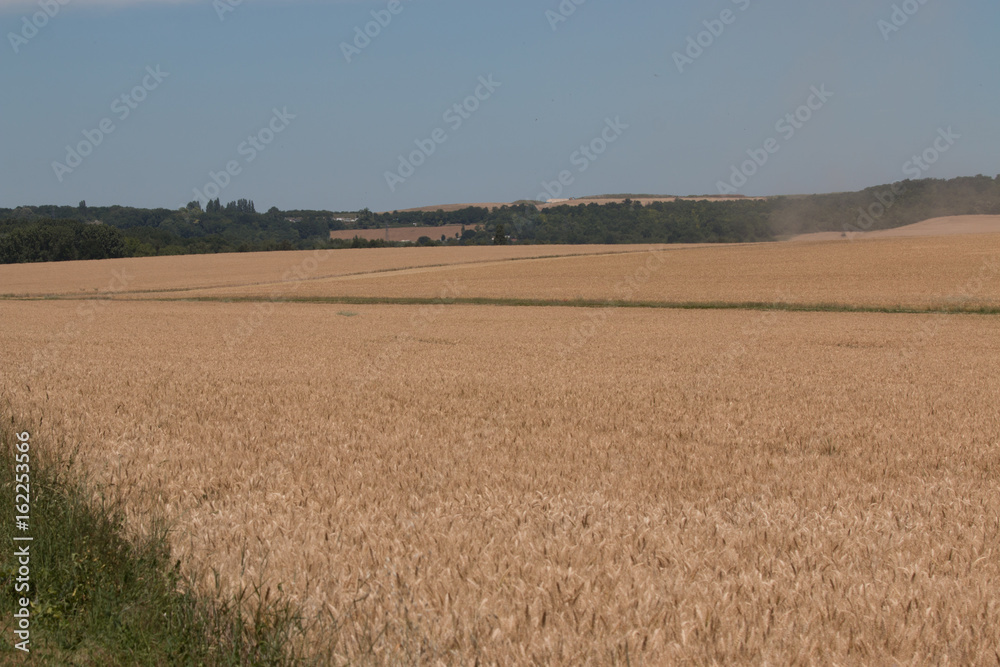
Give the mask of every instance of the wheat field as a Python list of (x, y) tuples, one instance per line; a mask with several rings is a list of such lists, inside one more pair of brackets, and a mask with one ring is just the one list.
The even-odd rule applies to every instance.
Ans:
[(281, 284), (245, 285), (163, 294), (164, 298), (268, 297), (282, 289), (298, 298), (379, 297), (441, 298), (442, 285), (454, 286), (448, 297), (466, 298), (570, 300), (616, 300), (676, 303), (697, 302), (820, 304), (854, 307), (891, 308), (923, 308), (1000, 307), (1000, 234), (859, 240), (851, 242), (807, 242), (698, 247), (664, 247), (629, 253), (533, 258), (510, 261), (416, 267), (391, 271), (363, 272), (293, 283), (293, 289)]
[[(252, 289), (250, 263), (194, 270), (186, 283), (153, 260), (134, 261), (135, 283), (113, 299), (0, 299), (0, 398), (40, 440), (77, 459), (104, 491), (129, 498), (129, 530), (144, 532), (160, 517), (171, 523), (174, 555), (209, 594), (258, 583), (293, 600), (315, 623), (301, 640), (323, 664), (788, 664), (996, 664), (1000, 659), (1000, 382), (1000, 346), (996, 315), (496, 306), (194, 301), (176, 299), (229, 280), (221, 295)], [(349, 253), (322, 270), (355, 275), (302, 281), (301, 293), (389, 296), (545, 295), (552, 298), (819, 299), (842, 303), (936, 303), (944, 294), (996, 304), (995, 236), (658, 250), (536, 260), (523, 249), (478, 249), (441, 255)], [(47, 279), (4, 286), (0, 291), (72, 295), (74, 284), (99, 284), (109, 264), (45, 265)], [(261, 276), (285, 271), (313, 254), (265, 257)], [(178, 294), (137, 290), (172, 285)], [(841, 278), (868, 265), (852, 283)]]
[(322, 619), (307, 640), (325, 663), (641, 664), (834, 662), (994, 664), (1000, 644), (1000, 517), (999, 343), (994, 316), (379, 305), (272, 304), (266, 313), (255, 303), (0, 301), (4, 363), (4, 398), (40, 429), (39, 436), (73, 449), (101, 483), (131, 498), (133, 530), (144, 530), (155, 515), (173, 521), (175, 556), (211, 591), (216, 571), (225, 589), (260, 579)]
[(143, 295), (154, 292), (179, 295), (195, 289), (263, 286), (262, 291), (289, 290), (288, 283), (307, 282), (329, 277), (368, 274), (419, 267), (503, 261), (532, 257), (639, 252), (656, 246), (582, 246), (517, 246), (398, 248), (302, 251), (170, 256), (37, 264), (0, 265), (0, 296), (43, 296), (56, 295), (86, 297), (133, 293)]
[(989, 233), (760, 244), (641, 246), (511, 246), (407, 248), (169, 257), (35, 265), (0, 266), (0, 294), (24, 297), (147, 299), (247, 299), (265, 301), (324, 299), (470, 299), (565, 301), (630, 301), (657, 304), (786, 304), (843, 308), (938, 309), (1000, 308), (1000, 234)]

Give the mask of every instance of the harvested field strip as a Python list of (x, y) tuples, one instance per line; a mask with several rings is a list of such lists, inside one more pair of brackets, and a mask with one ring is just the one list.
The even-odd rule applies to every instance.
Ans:
[[(390, 227), (388, 231), (388, 240), (392, 242), (415, 242), (424, 236), (435, 240), (443, 236), (450, 238), (459, 237), (462, 231), (466, 229), (467, 225), (455, 224), (454, 225), (394, 227)], [(356, 237), (371, 240), (386, 239), (386, 228), (376, 228), (374, 229), (353, 229), (330, 231), (330, 239), (351, 240)], [(475, 225), (468, 225), (469, 229), (474, 229)]]

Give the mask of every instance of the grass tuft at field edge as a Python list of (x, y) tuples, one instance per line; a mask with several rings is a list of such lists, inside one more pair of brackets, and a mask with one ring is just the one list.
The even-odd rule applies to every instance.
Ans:
[[(180, 561), (171, 564), (168, 531), (162, 525), (140, 540), (125, 538), (122, 500), (103, 496), (95, 503), (86, 480), (79, 475), (72, 459), (48, 460), (32, 438), (31, 461), (30, 569), (31, 657), (48, 664), (171, 665), (280, 665), (304, 663), (294, 648), (294, 639), (303, 629), (302, 618), (292, 606), (258, 589), (243, 590), (229, 599), (210, 600), (195, 594), (180, 574)], [(18, 566), (13, 554), (13, 519), (0, 521), (0, 541), (7, 546), (0, 558), (0, 606), (7, 611), (0, 622), (0, 653), (15, 653), (10, 613), (23, 593), (14, 593), (14, 580)], [(0, 441), (0, 498), (8, 510), (14, 506), (13, 419), (4, 418)]]

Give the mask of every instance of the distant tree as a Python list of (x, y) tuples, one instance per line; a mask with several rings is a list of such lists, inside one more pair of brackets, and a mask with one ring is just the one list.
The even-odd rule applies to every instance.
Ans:
[(371, 227), (379, 226), (372, 211), (366, 207), (357, 212), (356, 223), (358, 228), (363, 229)]
[(202, 211), (201, 203), (196, 200), (188, 203), (185, 208), (189, 210), (193, 210)]
[(125, 238), (120, 230), (103, 225), (85, 225), (76, 229), (74, 244), (80, 259), (101, 259), (126, 257), (127, 252)]
[(85, 200), (81, 200), (78, 205), (78, 208), (81, 212), (86, 213), (87, 211), (87, 205)]
[(493, 245), (508, 245), (508, 240), (505, 233), (505, 229), (503, 223), (497, 223), (496, 229), (493, 241)]
[(227, 204), (224, 209), (227, 214), (256, 214), (255, 206), (252, 200), (244, 199), (238, 199)]

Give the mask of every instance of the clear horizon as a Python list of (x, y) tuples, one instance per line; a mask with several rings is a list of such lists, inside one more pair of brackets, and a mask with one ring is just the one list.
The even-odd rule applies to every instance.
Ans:
[(980, 0), (953, 6), (931, 0), (827, 4), (730, 0), (669, 6), (644, 1), (618, 5), (590, 0), (469, 4), (450, 0), (311, 1), (21, 0), (0, 2), (0, 83), (13, 92), (4, 99), (0, 206), (89, 203), (174, 208), (215, 193), (224, 202), (247, 197), (265, 209), (392, 210), (453, 203), (495, 202), (619, 193), (697, 195), (737, 192), (748, 196), (848, 191), (909, 179), (999, 174), (1000, 130), (997, 126), (1000, 6)]

